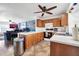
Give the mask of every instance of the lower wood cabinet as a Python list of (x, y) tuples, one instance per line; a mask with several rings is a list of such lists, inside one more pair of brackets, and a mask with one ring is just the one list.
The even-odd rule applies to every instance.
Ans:
[(28, 48), (32, 46), (33, 44), (33, 35), (27, 35), (29, 36), (25, 36), (25, 48)]
[(69, 45), (63, 44), (52, 42), (51, 41), (50, 48), (50, 55), (53, 56), (79, 56), (79, 47), (77, 47)]
[(44, 33), (42, 32), (38, 32), (40, 33), (29, 34), (31, 35), (26, 35), (24, 41), (25, 39), (25, 49), (28, 48), (33, 47), (31, 46), (38, 43), (44, 39)]

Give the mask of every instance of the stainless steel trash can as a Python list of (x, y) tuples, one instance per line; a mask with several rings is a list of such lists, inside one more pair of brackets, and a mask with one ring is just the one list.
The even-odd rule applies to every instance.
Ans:
[(15, 38), (14, 41), (14, 54), (15, 56), (19, 56), (23, 55), (24, 51), (24, 45), (23, 42), (25, 41), (21, 38)]

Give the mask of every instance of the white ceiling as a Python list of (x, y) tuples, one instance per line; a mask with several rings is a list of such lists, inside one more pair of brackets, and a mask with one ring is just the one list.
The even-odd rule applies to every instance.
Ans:
[(75, 8), (70, 12), (74, 13), (79, 12), (79, 3), (77, 3), (77, 5), (71, 7)]
[[(38, 3), (34, 4), (36, 3), (0, 3), (0, 16), (10, 17), (15, 18), (19, 18), (26, 19), (28, 17), (38, 17), (42, 14), (34, 14), (34, 12), (39, 11), (41, 10), (38, 8)], [(67, 11), (68, 7), (69, 7), (69, 3), (39, 3), (40, 5), (45, 6), (47, 7), (45, 8), (49, 8), (53, 6), (57, 6), (57, 8), (53, 10), (50, 11), (53, 13), (53, 15), (51, 15), (45, 14), (45, 17), (52, 16), (60, 15), (61, 14)]]

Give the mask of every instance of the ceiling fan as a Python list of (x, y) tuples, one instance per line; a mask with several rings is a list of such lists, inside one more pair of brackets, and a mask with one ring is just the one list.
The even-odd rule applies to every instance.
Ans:
[(41, 10), (42, 11), (34, 12), (35, 13), (42, 13), (41, 17), (42, 15), (43, 17), (45, 13), (52, 15), (54, 13), (48, 12), (51, 10), (57, 8), (57, 6), (54, 6), (47, 9), (46, 6), (44, 6), (38, 5), (38, 6)]

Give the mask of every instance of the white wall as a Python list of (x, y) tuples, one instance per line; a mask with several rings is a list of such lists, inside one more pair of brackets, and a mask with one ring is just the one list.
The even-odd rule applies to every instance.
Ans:
[(5, 18), (7, 17), (0, 16), (0, 32), (5, 32), (9, 27), (9, 23), (7, 19)]
[(69, 33), (72, 34), (72, 29), (76, 23), (79, 28), (79, 12), (75, 12), (77, 13), (69, 13), (68, 16), (68, 21), (69, 29)]

